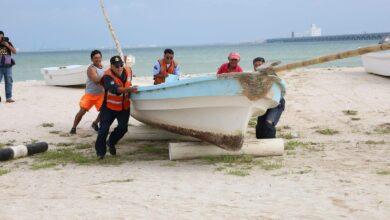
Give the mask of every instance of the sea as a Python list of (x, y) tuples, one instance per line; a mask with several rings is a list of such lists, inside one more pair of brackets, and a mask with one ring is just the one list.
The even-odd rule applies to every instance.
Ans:
[[(216, 72), (218, 67), (223, 63), (227, 61), (227, 57), (230, 52), (234, 51), (241, 54), (241, 60), (239, 64), (246, 70), (251, 70), (253, 57), (262, 57), (269, 61), (274, 61), (278, 60), (285, 64), (343, 51), (371, 45), (379, 43), (376, 41), (368, 41), (332, 41), (310, 42), (272, 43), (256, 43), (192, 46), (179, 46), (171, 47), (175, 52), (175, 59), (179, 63), (182, 73), (189, 74), (196, 74)], [(20, 52), (13, 56), (17, 64), (13, 68), (13, 81), (40, 80), (44, 80), (39, 70), (45, 67), (62, 66), (78, 64), (86, 65), (90, 63), (90, 54), (91, 50), (76, 50), (71, 51), (52, 51)], [(136, 59), (133, 69), (136, 76), (152, 76), (152, 68), (156, 61), (163, 55), (163, 50), (167, 47), (146, 47), (144, 48), (130, 48), (124, 49), (124, 53), (133, 55)], [(356, 67), (362, 65), (360, 57), (355, 57), (314, 66), (314, 68), (319, 67)], [(108, 60), (112, 56), (116, 55), (116, 51), (113, 49), (102, 50), (104, 60)]]

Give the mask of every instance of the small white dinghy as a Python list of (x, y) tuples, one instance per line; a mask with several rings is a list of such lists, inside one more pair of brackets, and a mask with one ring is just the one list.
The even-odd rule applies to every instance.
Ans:
[[(377, 53), (368, 53), (361, 56), (363, 65), (365, 69), (367, 72), (379, 75), (386, 76), (390, 76), (390, 53), (388, 52), (379, 52)], [(389, 44), (390, 42), (390, 36), (386, 36), (378, 43), (381, 44)]]
[[(71, 65), (67, 66), (55, 67), (51, 67), (41, 68), (41, 72), (47, 85), (54, 86), (78, 86), (85, 85), (87, 78), (87, 73), (88, 65)], [(127, 61), (130, 67), (135, 64), (135, 58), (131, 55), (127, 55)], [(110, 62), (107, 61), (103, 61), (103, 66), (108, 67)]]
[(88, 66), (84, 65), (68, 65), (70, 66), (56, 67), (49, 67), (43, 68), (42, 67), (41, 72), (47, 85), (56, 86), (72, 86), (85, 85), (87, 78), (87, 70)]
[(375, 74), (385, 76), (390, 76), (390, 53), (367, 53), (369, 54), (362, 55), (362, 59), (363, 65), (366, 71), (370, 73), (374, 73)]

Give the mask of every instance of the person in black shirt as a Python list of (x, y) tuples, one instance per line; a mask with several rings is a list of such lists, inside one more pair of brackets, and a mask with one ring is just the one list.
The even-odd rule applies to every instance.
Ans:
[[(5, 81), (6, 101), (7, 103), (11, 103), (15, 101), (12, 98), (12, 85), (13, 81), (12, 76), (12, 67), (15, 63), (11, 56), (11, 54), (16, 54), (16, 50), (13, 45), (6, 36), (5, 38), (4, 36), (4, 32), (0, 30), (0, 84), (4, 76)], [(0, 97), (0, 103), (1, 101), (1, 95)]]
[[(110, 59), (111, 67), (104, 72), (101, 82), (105, 90), (104, 101), (100, 113), (100, 126), (97, 139), (95, 145), (96, 153), (99, 159), (103, 159), (106, 153), (106, 146), (108, 146), (111, 155), (116, 155), (116, 150), (115, 146), (128, 130), (128, 123), (130, 115), (130, 93), (137, 93), (137, 87), (132, 87), (130, 80), (132, 72), (130, 68), (124, 68), (124, 64), (120, 56), (115, 56)], [(118, 125), (110, 135), (107, 141), (107, 138), (110, 127), (116, 118)]]
[[(276, 126), (285, 108), (285, 100), (283, 96), (282, 96), (280, 100), (279, 105), (274, 108), (268, 109), (264, 115), (258, 117), (257, 121), (256, 130), (256, 138), (258, 139), (262, 139), (275, 138), (276, 134)], [(256, 71), (258, 67), (265, 63), (265, 59), (261, 57), (258, 57), (253, 60), (253, 65), (254, 71)]]

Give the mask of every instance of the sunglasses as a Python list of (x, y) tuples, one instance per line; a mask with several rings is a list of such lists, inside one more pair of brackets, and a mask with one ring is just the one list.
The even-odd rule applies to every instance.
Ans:
[(172, 57), (166, 57), (167, 60), (172, 60), (174, 58)]
[(115, 68), (122, 68), (123, 66), (123, 64), (118, 64), (113, 66), (115, 66)]

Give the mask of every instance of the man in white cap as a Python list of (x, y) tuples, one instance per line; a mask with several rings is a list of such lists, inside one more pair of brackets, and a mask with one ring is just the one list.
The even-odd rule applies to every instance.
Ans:
[(240, 54), (236, 52), (231, 52), (228, 57), (228, 61), (230, 62), (222, 64), (219, 68), (217, 74), (231, 73), (232, 72), (239, 73), (244, 71), (242, 69), (238, 64), (240, 60)]

